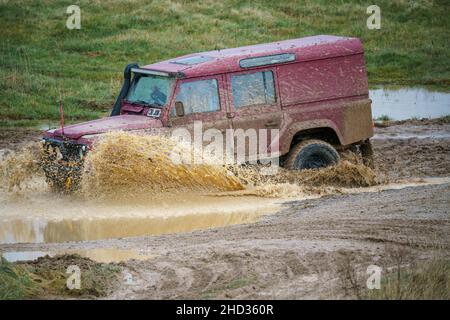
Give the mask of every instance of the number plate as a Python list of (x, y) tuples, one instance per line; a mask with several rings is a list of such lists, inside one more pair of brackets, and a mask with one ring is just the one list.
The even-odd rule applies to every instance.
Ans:
[(148, 117), (159, 118), (161, 114), (161, 109), (155, 108), (149, 108), (148, 113), (147, 111), (147, 115)]

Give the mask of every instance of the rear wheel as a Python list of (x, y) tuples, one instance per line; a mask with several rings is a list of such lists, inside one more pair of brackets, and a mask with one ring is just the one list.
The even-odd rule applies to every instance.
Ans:
[(285, 168), (293, 170), (312, 169), (325, 167), (337, 164), (340, 158), (338, 153), (335, 148), (325, 141), (313, 139), (314, 140), (306, 140), (297, 144), (290, 150), (285, 163)]

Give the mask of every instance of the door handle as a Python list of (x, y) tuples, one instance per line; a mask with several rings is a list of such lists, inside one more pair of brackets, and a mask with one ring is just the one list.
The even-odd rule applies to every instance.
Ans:
[(227, 118), (234, 118), (235, 116), (235, 112), (227, 112), (226, 114)]
[(269, 121), (265, 123), (265, 127), (276, 127), (278, 126), (278, 122), (274, 121)]

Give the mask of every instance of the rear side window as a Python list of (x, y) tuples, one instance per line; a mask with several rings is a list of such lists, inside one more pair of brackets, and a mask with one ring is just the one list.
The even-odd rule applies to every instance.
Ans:
[[(189, 82), (185, 82), (180, 85), (180, 89), (176, 97), (176, 101), (183, 102), (185, 114), (208, 112), (216, 111), (220, 110), (220, 106), (218, 90), (218, 84), (216, 79), (209, 79), (207, 80), (202, 80)], [(175, 114), (174, 110), (171, 111), (173, 116)]]
[(235, 75), (231, 76), (233, 100), (235, 108), (254, 105), (265, 104), (271, 104), (275, 102), (275, 95), (273, 73), (270, 71), (266, 71), (262, 72), (258, 72), (249, 74)]

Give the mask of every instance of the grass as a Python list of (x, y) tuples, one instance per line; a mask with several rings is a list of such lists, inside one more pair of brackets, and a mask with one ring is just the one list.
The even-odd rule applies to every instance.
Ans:
[[(47, 257), (41, 258), (36, 261), (25, 263), (11, 263), (2, 257), (0, 259), (0, 300), (11, 300), (41, 298), (50, 296), (63, 297), (96, 297), (105, 296), (114, 284), (117, 279), (117, 274), (122, 269), (116, 265), (96, 263), (88, 259), (75, 255), (63, 255), (51, 258)], [(78, 265), (81, 270), (81, 288), (77, 289), (69, 290), (66, 285), (67, 277), (66, 270), (69, 265)]]
[(2, 257), (0, 257), (0, 300), (12, 300), (23, 299), (37, 295), (39, 291), (39, 286), (33, 279), (31, 274), (23, 267), (14, 265)]
[[(346, 251), (340, 251), (336, 259), (336, 269), (340, 286), (339, 290), (343, 292), (345, 297), (354, 299), (413, 300), (450, 300), (450, 260), (444, 251), (437, 251), (427, 260), (417, 260), (417, 256), (407, 247), (386, 245), (385, 252), (381, 257), (376, 264), (381, 268), (381, 280), (379, 289), (368, 289), (366, 283), (368, 276), (366, 270), (368, 262), (354, 252)], [(434, 243), (435, 248), (440, 248), (440, 243)]]
[(446, 115), (448, 116), (441, 117), (441, 119), (442, 121), (447, 123), (450, 122), (450, 115)]
[(373, 120), (383, 122), (388, 122), (392, 120), (388, 115), (382, 115), (377, 118)]
[(400, 299), (411, 300), (423, 299), (430, 300), (450, 300), (450, 260), (444, 259), (434, 259), (430, 261), (419, 265), (414, 268), (403, 270), (400, 268), (395, 272), (389, 274), (381, 280), (381, 290), (368, 290), (367, 295), (367, 299), (381, 299), (396, 300)]
[[(396, 1), (382, 0), (377, 2), (381, 9), (381, 30), (368, 30), (366, 26), (366, 8), (373, 3), (369, 1), (279, 1), (261, 0), (250, 3), (238, 0), (208, 1), (199, 2), (160, 0), (152, 1), (136, 0), (129, 2), (108, 0), (102, 1), (1, 0), (0, 5), (0, 19), (2, 23), (2, 43), (0, 47), (0, 125), (33, 125), (34, 121), (58, 119), (58, 102), (60, 96), (64, 99), (65, 114), (68, 122), (93, 119), (107, 114), (120, 89), (123, 69), (127, 63), (136, 62), (142, 65), (188, 53), (260, 43), (319, 34), (346, 35), (360, 37), (364, 43), (370, 85), (391, 83), (402, 84), (431, 84), (448, 87), (450, 76), (450, 61), (448, 33), (450, 23), (446, 13), (450, 10), (449, 2), (445, 0)], [(81, 30), (69, 30), (64, 26), (68, 16), (64, 10), (73, 3), (81, 7)]]

